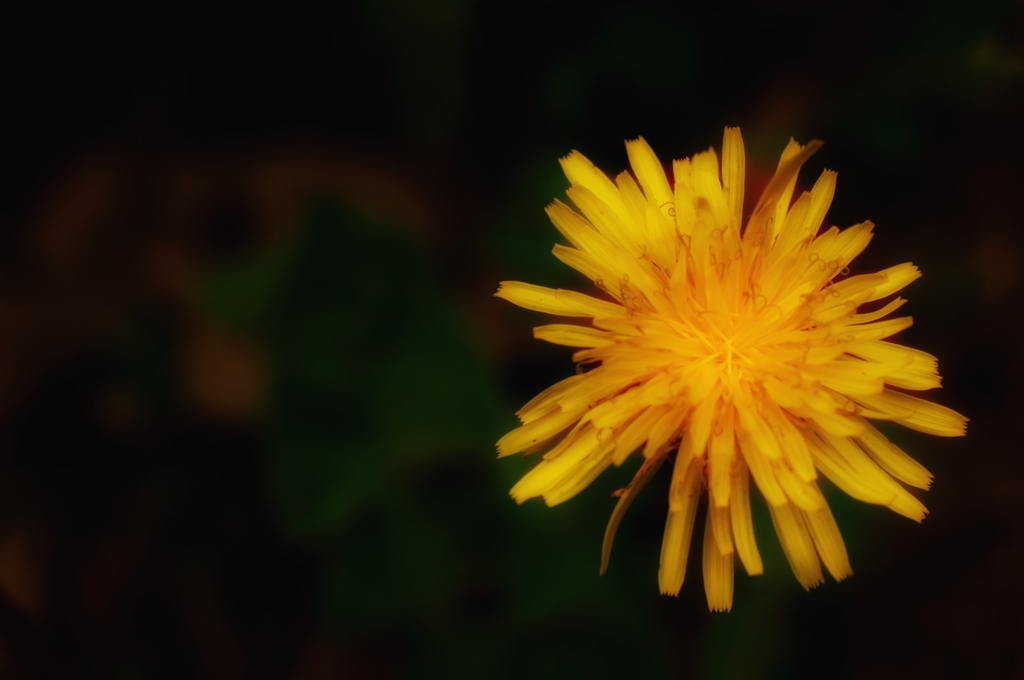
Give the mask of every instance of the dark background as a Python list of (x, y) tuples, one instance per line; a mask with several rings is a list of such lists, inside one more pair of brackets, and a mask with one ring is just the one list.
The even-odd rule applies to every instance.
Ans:
[[(482, 677), (931, 678), (1024, 676), (1024, 501), (1021, 446), (1021, 224), (1024, 13), (1019, 2), (884, 2), (620, 3), (364, 0), (315, 14), (289, 8), (227, 12), (133, 10), (14, 11), (5, 21), (2, 229), (0, 233), (0, 678), (302, 678)], [(938, 355), (946, 386), (934, 397), (972, 418), (966, 439), (946, 440), (894, 430), (892, 437), (936, 474), (923, 526), (827, 490), (851, 554), (855, 576), (804, 594), (788, 569), (762, 508), (755, 503), (767, 574), (751, 580), (740, 569), (733, 613), (709, 614), (696, 559), (679, 598), (659, 597), (656, 576), (668, 481), (660, 476), (626, 516), (607, 575), (597, 578), (600, 544), (615, 490), (632, 477), (634, 460), (561, 507), (515, 506), (506, 492), (533, 461), (495, 458), (493, 445), (529, 396), (573, 371), (567, 350), (532, 341), (530, 328), (543, 318), (490, 297), (501, 279), (584, 288), (584, 280), (549, 255), (557, 234), (541, 210), (567, 187), (555, 160), (576, 147), (613, 175), (627, 165), (621, 140), (643, 134), (665, 162), (720, 144), (725, 124), (743, 128), (751, 182), (764, 181), (789, 137), (827, 142), (801, 176), (807, 187), (826, 166), (840, 173), (830, 223), (876, 222), (876, 238), (854, 269), (865, 272), (912, 259), (925, 273), (907, 292), (916, 324), (902, 339)]]

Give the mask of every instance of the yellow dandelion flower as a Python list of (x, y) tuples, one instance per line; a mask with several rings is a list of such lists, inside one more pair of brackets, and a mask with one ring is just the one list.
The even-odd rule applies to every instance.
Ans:
[(803, 146), (791, 140), (749, 219), (743, 225), (744, 151), (739, 129), (725, 129), (721, 162), (713, 149), (672, 163), (672, 182), (643, 138), (625, 143), (632, 170), (611, 179), (576, 150), (561, 160), (574, 209), (556, 199), (546, 213), (571, 246), (555, 245), (554, 256), (591, 279), (607, 298), (516, 282), (502, 282), (496, 295), (530, 310), (591, 320), (591, 325), (553, 324), (535, 328), (535, 338), (574, 348), (578, 372), (538, 394), (516, 413), (523, 424), (499, 439), (499, 456), (547, 449), (542, 460), (510, 490), (518, 503), (540, 495), (551, 506), (570, 499), (606, 469), (639, 451), (644, 461), (629, 486), (621, 491), (605, 535), (601, 571), (606, 568), (614, 534), (626, 508), (663, 463), (672, 458), (673, 468), (658, 580), (662, 594), (677, 595), (683, 582), (698, 503), (705, 489), (708, 497), (703, 546), (703, 575), (709, 608), (728, 611), (732, 605), (734, 555), (751, 576), (763, 572), (751, 518), (750, 477), (767, 502), (776, 532), (797, 580), (807, 589), (823, 581), (821, 564), (837, 581), (852, 573), (844, 542), (818, 484), (819, 473), (854, 498), (883, 506), (919, 522), (927, 511), (900, 483), (927, 489), (932, 475), (879, 432), (869, 421), (884, 420), (938, 436), (964, 435), (966, 417), (909, 393), (940, 387), (935, 356), (886, 340), (913, 323), (910, 317), (889, 317), (906, 302), (900, 297), (862, 311), (863, 305), (888, 298), (921, 275), (915, 266), (906, 262), (873, 274), (849, 275), (848, 266), (872, 238), (872, 222), (819, 231), (834, 194), (837, 173), (825, 170), (810, 191), (792, 200), (799, 168), (822, 145), (818, 140)]

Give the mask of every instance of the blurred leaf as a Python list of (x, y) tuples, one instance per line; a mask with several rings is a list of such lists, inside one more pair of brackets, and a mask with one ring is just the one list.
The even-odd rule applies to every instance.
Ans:
[(215, 317), (227, 323), (244, 328), (258, 327), (265, 323), (275, 295), (279, 290), (283, 267), (287, 253), (276, 252), (269, 255), (233, 264), (216, 270), (204, 279), (200, 294), (202, 306)]
[(273, 474), (288, 529), (299, 535), (319, 535), (339, 529), (357, 508), (374, 504), (410, 474), (416, 461), (434, 460), (469, 450), (490, 450), (498, 414), (496, 391), (463, 332), (456, 310), (432, 279), (422, 256), (413, 243), (386, 226), (330, 202), (315, 204), (305, 224), (300, 242), (284, 267), (271, 315), (274, 386), (272, 390)]

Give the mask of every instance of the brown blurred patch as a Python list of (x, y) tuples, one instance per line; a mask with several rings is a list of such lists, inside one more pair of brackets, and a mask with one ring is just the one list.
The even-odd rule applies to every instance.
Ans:
[(34, 541), (37, 528), (25, 523), (14, 527), (0, 538), (0, 587), (14, 604), (32, 617), (38, 619), (42, 613), (39, 555), (34, 548)]
[(256, 340), (213, 325), (206, 325), (196, 329), (186, 344), (185, 378), (187, 394), (193, 403), (206, 414), (225, 420), (243, 419), (259, 415), (265, 402), (267, 387), (267, 364), (264, 350)]
[(1008, 293), (1017, 287), (1020, 279), (1021, 265), (1021, 250), (1018, 242), (1004, 234), (988, 233), (983, 235), (976, 245), (973, 260), (978, 272), (980, 273), (983, 291), (986, 296), (992, 298), (999, 297)]

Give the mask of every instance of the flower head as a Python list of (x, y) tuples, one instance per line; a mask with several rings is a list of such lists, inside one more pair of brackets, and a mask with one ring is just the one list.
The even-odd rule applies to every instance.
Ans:
[(694, 521), (705, 489), (708, 497), (703, 544), (703, 574), (709, 608), (726, 611), (732, 604), (734, 555), (752, 576), (763, 571), (751, 520), (750, 478), (765, 499), (783, 550), (799, 582), (807, 589), (823, 581), (821, 564), (837, 581), (852, 573), (844, 542), (818, 484), (819, 474), (856, 499), (884, 506), (919, 522), (926, 507), (899, 483), (927, 489), (932, 475), (886, 438), (869, 421), (880, 419), (939, 436), (964, 435), (966, 417), (910, 393), (941, 385), (934, 356), (887, 340), (912, 324), (911, 318), (890, 316), (906, 302), (899, 297), (880, 304), (921, 275), (916, 267), (906, 262), (872, 274), (850, 275), (848, 265), (872, 239), (872, 222), (820, 231), (835, 190), (836, 173), (825, 170), (811, 189), (792, 201), (798, 169), (822, 144), (789, 142), (773, 176), (744, 225), (744, 148), (738, 128), (725, 129), (721, 162), (713, 149), (672, 163), (672, 182), (643, 138), (626, 142), (631, 169), (612, 180), (576, 151), (561, 159), (574, 209), (556, 200), (546, 211), (571, 246), (555, 245), (553, 255), (593, 281), (603, 296), (503, 281), (496, 295), (533, 311), (591, 320), (590, 325), (554, 324), (536, 327), (534, 337), (578, 349), (572, 357), (581, 370), (537, 395), (516, 413), (523, 424), (498, 441), (499, 456), (545, 449), (543, 459), (510, 490), (518, 503), (540, 495), (551, 506), (573, 497), (607, 468), (639, 452), (644, 459), (633, 481), (621, 491), (606, 532), (601, 570), (606, 568), (615, 531), (627, 506), (666, 460), (674, 463), (659, 574), (661, 593), (676, 595), (683, 583)]

